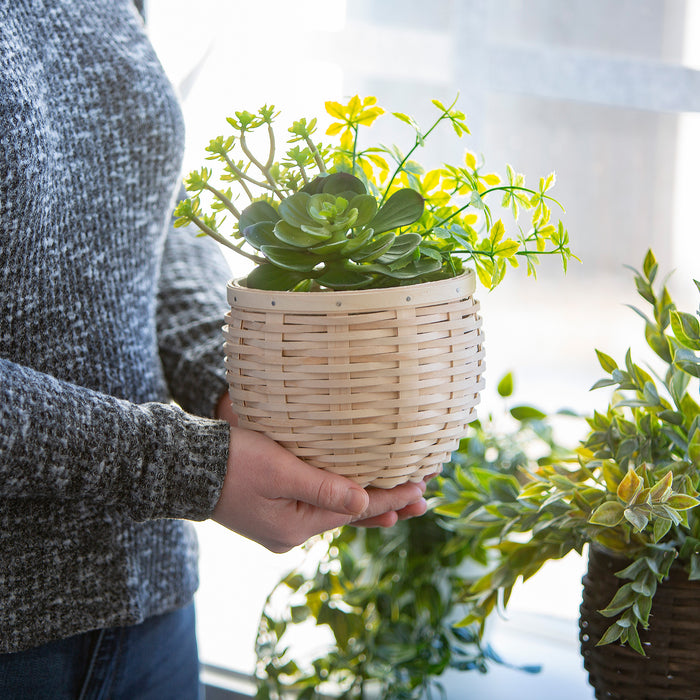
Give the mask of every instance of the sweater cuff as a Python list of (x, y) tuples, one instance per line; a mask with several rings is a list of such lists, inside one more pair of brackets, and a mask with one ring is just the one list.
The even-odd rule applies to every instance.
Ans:
[[(139, 521), (163, 518), (176, 518), (199, 521), (209, 519), (219, 499), (228, 464), (230, 425), (224, 421), (203, 418), (188, 414), (174, 405), (148, 404), (142, 407), (149, 415), (142, 428), (143, 459), (139, 460), (144, 468), (135, 470), (135, 480), (132, 498), (131, 516)], [(168, 420), (159, 414), (168, 411)]]

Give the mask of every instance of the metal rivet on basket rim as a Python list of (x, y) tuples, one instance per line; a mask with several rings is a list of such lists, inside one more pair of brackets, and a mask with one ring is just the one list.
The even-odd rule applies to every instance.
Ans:
[(338, 307), (342, 306), (342, 302), (340, 301), (336, 301), (336, 306)]
[(411, 296), (407, 296), (406, 299), (407, 302), (410, 302), (411, 300)]

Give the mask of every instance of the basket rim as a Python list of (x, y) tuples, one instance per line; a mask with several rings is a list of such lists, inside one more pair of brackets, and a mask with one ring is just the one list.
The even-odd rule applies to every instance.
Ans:
[(280, 291), (253, 289), (244, 286), (245, 277), (232, 279), (227, 283), (227, 299), (231, 306), (258, 310), (297, 311), (307, 312), (356, 311), (382, 310), (391, 307), (412, 307), (435, 302), (463, 299), (473, 294), (476, 287), (476, 275), (472, 269), (468, 269), (456, 277), (417, 284), (378, 289), (346, 290), (311, 292)]

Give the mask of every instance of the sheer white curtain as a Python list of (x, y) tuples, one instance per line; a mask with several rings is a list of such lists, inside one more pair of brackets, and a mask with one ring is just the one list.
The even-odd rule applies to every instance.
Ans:
[[(273, 102), (292, 118), (319, 112), (324, 100), (371, 93), (390, 109), (429, 119), (432, 98), (450, 99), (458, 93), (472, 129), (469, 150), (484, 153), (492, 170), (502, 171), (507, 162), (531, 179), (555, 169), (558, 180), (555, 192), (566, 206), (566, 222), (581, 265), (574, 264), (566, 279), (553, 264), (543, 264), (537, 282), (511, 277), (494, 293), (481, 292), (487, 346), (487, 383), (493, 388), (502, 372), (515, 371), (518, 401), (534, 402), (551, 411), (566, 405), (582, 411), (604, 404), (604, 396), (587, 391), (599, 376), (594, 347), (619, 357), (641, 335), (637, 317), (622, 306), (636, 299), (625, 264), (639, 266), (646, 248), (653, 247), (664, 270), (677, 269), (672, 287), (679, 299), (697, 304), (690, 278), (700, 276), (700, 232), (695, 211), (700, 175), (696, 164), (700, 150), (700, 0), (406, 0), (257, 0), (251, 3), (238, 0), (148, 0), (150, 32), (167, 70), (182, 93), (188, 129), (187, 168), (199, 166), (206, 142), (225, 129), (225, 114)], [(249, 673), (252, 668), (252, 641), (262, 600), (279, 573), (296, 555), (280, 559), (215, 527), (202, 526), (202, 587), (198, 600), (203, 660)], [(546, 569), (514, 597), (512, 610), (576, 619), (583, 562), (572, 559)], [(426, 158), (435, 161), (460, 159), (452, 144), (438, 140)], [(488, 388), (481, 406), (484, 412), (502, 408)], [(381, 135), (385, 142), (396, 140), (391, 132)]]

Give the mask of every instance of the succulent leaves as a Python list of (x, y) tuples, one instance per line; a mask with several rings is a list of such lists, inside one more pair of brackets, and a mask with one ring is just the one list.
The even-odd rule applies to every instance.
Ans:
[[(415, 233), (394, 233), (400, 229), (414, 223), (423, 215), (424, 205), (422, 196), (409, 188), (398, 190), (380, 206), (374, 196), (369, 194), (361, 180), (347, 173), (338, 173), (316, 178), (300, 191), (292, 194), (275, 206), (266, 201), (256, 201), (242, 211), (239, 223), (243, 237), (254, 248), (263, 254), (267, 262), (248, 282), (269, 289), (287, 289), (315, 283), (326, 288), (343, 289), (364, 287), (380, 278), (407, 280), (439, 270), (442, 262), (433, 260), (396, 269), (390, 267), (398, 261), (411, 257), (419, 248), (423, 238)], [(295, 274), (281, 275), (271, 267), (279, 268)]]

